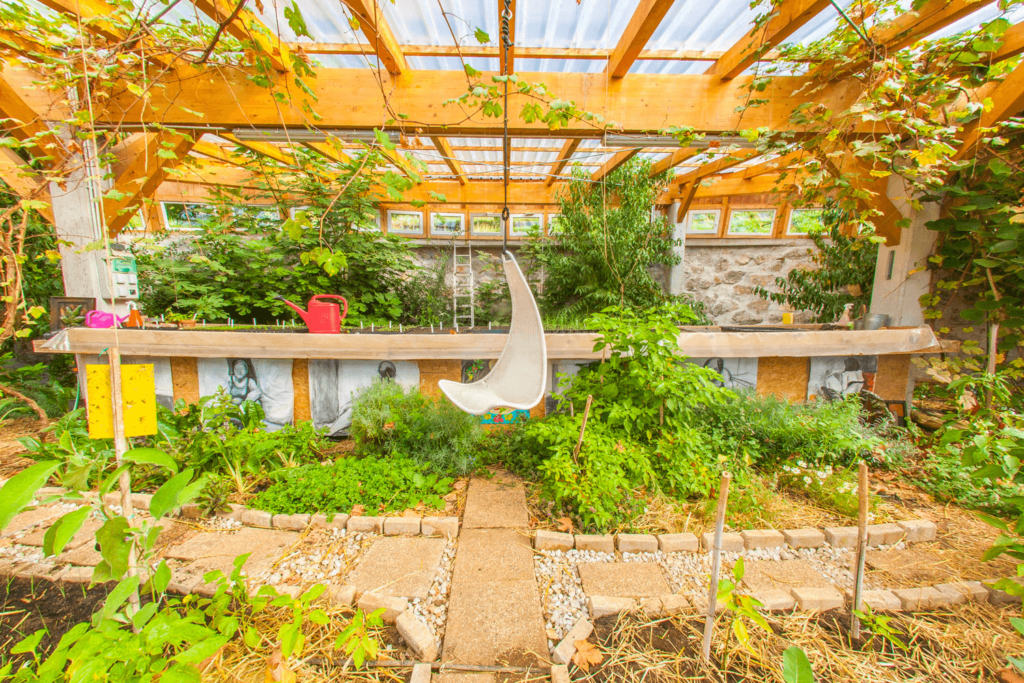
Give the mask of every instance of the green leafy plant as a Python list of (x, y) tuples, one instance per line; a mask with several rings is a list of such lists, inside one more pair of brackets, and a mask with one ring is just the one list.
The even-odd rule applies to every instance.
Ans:
[[(832, 510), (852, 519), (857, 518), (859, 511), (859, 502), (855, 470), (828, 466), (807, 467), (799, 461), (782, 465), (778, 478), (781, 485), (801, 493), (823, 508)], [(871, 508), (877, 507), (877, 499), (870, 499)]]
[(751, 596), (737, 593), (736, 589), (744, 576), (745, 568), (742, 556), (738, 557), (732, 569), (733, 580), (724, 580), (719, 583), (716, 601), (723, 603), (725, 610), (732, 615), (731, 629), (740, 643), (749, 648), (749, 634), (746, 624), (746, 620), (758, 626), (768, 633), (774, 633), (762, 615), (756, 609), (764, 605)]
[(783, 664), (782, 675), (785, 683), (814, 683), (813, 669), (805, 653), (802, 648), (795, 646), (791, 646), (784, 651), (783, 656)]
[(908, 647), (900, 638), (897, 632), (889, 623), (893, 617), (887, 615), (877, 614), (873, 611), (869, 605), (865, 604), (863, 610), (854, 610), (853, 613), (861, 621), (863, 625), (872, 635), (870, 642), (876, 637), (881, 638), (895, 648), (907, 651)]
[(351, 658), (357, 668), (361, 668), (364, 662), (369, 659), (376, 659), (379, 648), (379, 642), (369, 634), (368, 627), (379, 628), (383, 627), (382, 615), (385, 610), (381, 608), (367, 615), (361, 610), (357, 610), (352, 621), (337, 638), (334, 647), (344, 651), (345, 655)]
[(484, 433), (478, 418), (463, 412), (446, 400), (430, 398), (421, 394), (418, 388), (407, 388), (395, 381), (375, 381), (353, 398), (351, 434), (359, 453), (412, 458), (433, 472), (444, 475), (464, 475), (476, 467), (477, 451)]
[(252, 507), (278, 514), (349, 512), (354, 506), (362, 506), (367, 510), (382, 512), (404, 510), (422, 505), (427, 508), (442, 509), (446, 506), (442, 497), (450, 492), (454, 480), (434, 473), (423, 473), (421, 464), (408, 458), (395, 457), (383, 458), (368, 456), (363, 458), (343, 458), (332, 464), (317, 464), (282, 470), (273, 473), (271, 485), (249, 502)]
[(775, 286), (779, 291), (774, 292), (760, 286), (754, 286), (754, 292), (763, 299), (786, 305), (798, 311), (807, 311), (813, 314), (813, 321), (823, 323), (837, 321), (847, 304), (853, 304), (856, 312), (871, 302), (878, 250), (878, 239), (871, 236), (849, 236), (846, 231), (849, 215), (830, 200), (821, 213), (824, 230), (809, 233), (808, 238), (813, 239), (816, 249), (811, 252), (812, 269), (797, 268), (789, 272), (785, 278), (776, 278)]

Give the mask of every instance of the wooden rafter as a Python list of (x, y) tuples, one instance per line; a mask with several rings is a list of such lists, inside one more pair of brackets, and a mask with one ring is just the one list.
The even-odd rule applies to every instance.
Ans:
[(250, 150), (256, 153), (274, 160), (287, 166), (298, 167), (300, 166), (299, 162), (291, 155), (284, 152), (278, 147), (272, 143), (244, 140), (238, 138), (232, 134), (224, 133), (219, 136), (239, 146)]
[(996, 62), (1011, 58), (1024, 52), (1024, 21), (1011, 26), (1001, 37), (1002, 45), (992, 57), (993, 61)]
[[(48, 204), (51, 202), (48, 181), (30, 167), (11, 149), (4, 147), (0, 147), (0, 179), (5, 183), (22, 199), (31, 198)], [(38, 210), (39, 214), (52, 224), (54, 223), (52, 208), (48, 207)]]
[(626, 75), (674, 2), (674, 0), (641, 0), (610, 57), (607, 67), (607, 73), (613, 78), (621, 78)]
[(498, 37), (499, 45), (498, 49), (499, 67), (499, 73), (514, 73), (514, 62), (516, 54), (515, 42), (517, 14), (516, 11), (516, 0), (511, 0), (510, 5), (510, 9), (512, 13), (512, 17), (509, 28), (510, 32), (510, 40), (514, 45), (508, 49), (506, 65), (506, 53), (501, 43), (501, 36), (502, 14), (504, 10), (504, 0), (496, 0), (498, 7)]
[(682, 148), (675, 151), (653, 164), (650, 171), (650, 176), (653, 177), (661, 174), (670, 169), (674, 168), (688, 159), (702, 152), (702, 150), (691, 148)]
[(873, 210), (878, 214), (871, 219), (877, 234), (885, 238), (887, 246), (897, 246), (901, 239), (901, 229), (897, 223), (905, 217), (888, 197), (888, 178), (876, 178), (871, 175), (872, 167), (866, 162), (856, 157), (840, 139), (834, 143), (834, 153), (822, 153), (819, 157), (826, 169), (835, 177), (845, 182), (860, 195), (858, 202), (862, 208)]
[(991, 108), (983, 112), (979, 119), (967, 125), (959, 135), (962, 145), (954, 156), (957, 160), (973, 156), (976, 152), (984, 130), (995, 126), (1024, 109), (1024, 61), (1015, 67), (991, 92), (987, 98), (992, 104)]
[[(275, 70), (285, 72), (289, 70), (289, 51), (288, 44), (284, 42), (267, 27), (256, 14), (247, 8), (243, 8), (225, 28), (225, 32), (238, 40), (251, 42), (267, 57)], [(238, 0), (192, 0), (193, 4), (206, 15), (219, 24), (228, 20), (236, 9)]]
[(696, 196), (700, 182), (694, 181), (680, 187), (680, 201), (674, 222), (678, 223), (683, 221), (692, 203)]
[(217, 145), (207, 142), (200, 141), (195, 144), (191, 151), (192, 153), (233, 165), (244, 167), (252, 161), (250, 159), (234, 154)]
[(917, 11), (909, 11), (897, 17), (871, 37), (890, 51), (902, 49), (962, 18), (994, 2), (994, 0), (928, 0)]
[(597, 182), (609, 175), (615, 170), (638, 154), (641, 150), (638, 148), (626, 149), (615, 154), (596, 171), (592, 174), (591, 179), (593, 182)]
[(561, 149), (556, 160), (552, 165), (548, 176), (544, 182), (549, 187), (555, 183), (566, 166), (583, 140), (579, 138), (571, 138), (566, 140)]
[[(543, 82), (564, 101), (601, 102), (604, 117), (620, 124), (622, 132), (643, 134), (665, 128), (667, 110), (674, 121), (684, 121), (698, 133), (720, 133), (740, 129), (801, 130), (789, 121), (791, 115), (807, 98), (798, 91), (807, 84), (807, 77), (776, 77), (760, 95), (766, 104), (737, 112), (736, 102), (749, 95), (750, 77), (743, 76), (727, 81), (704, 75), (635, 74), (610, 84), (605, 73), (520, 73), (520, 77), (529, 82)], [(283, 107), (273, 98), (274, 87), (291, 87), (289, 79), (282, 75), (271, 78), (271, 89), (252, 83), (242, 71), (217, 68), (187, 70), (156, 78), (146, 102), (124, 91), (113, 97), (105, 110), (96, 111), (99, 123), (123, 126), (156, 120), (169, 127), (191, 128), (195, 126), (233, 128), (248, 126), (306, 127), (309, 115), (298, 107)], [(468, 114), (460, 107), (441, 107), (438, 103), (459, 98), (466, 90), (465, 75), (459, 71), (410, 71), (388, 87), (388, 96), (408, 117), (407, 122), (422, 135), (465, 136), (494, 135), (495, 120), (475, 111)], [(368, 130), (380, 127), (385, 98), (371, 70), (323, 68), (309, 85), (318, 98), (317, 111), (322, 129), (345, 128)], [(564, 128), (552, 130), (542, 121), (525, 122), (519, 96), (513, 96), (509, 113), (509, 134), (515, 137), (600, 137), (601, 131), (588, 121), (569, 120)], [(847, 109), (860, 96), (862, 84), (852, 81), (832, 84), (815, 95), (816, 102), (837, 112)], [(863, 131), (870, 132), (870, 124), (863, 124)], [(25, 93), (42, 98), (49, 94)]]
[(705, 73), (716, 75), (723, 79), (731, 79), (736, 77), (771, 49), (782, 42), (798, 29), (830, 5), (829, 0), (784, 0), (774, 8), (773, 14), (765, 25), (756, 27), (736, 43), (718, 60)]
[(676, 176), (673, 183), (681, 187), (690, 183), (698, 182), (704, 178), (718, 173), (760, 155), (756, 150), (742, 149), (731, 152), (713, 160), (709, 161), (686, 173)]
[[(442, 57), (468, 57), (499, 58), (501, 47), (485, 45), (450, 46), (446, 45), (401, 45), (405, 57), (419, 56)], [(524, 47), (516, 45), (515, 55), (521, 58), (583, 60), (606, 60), (611, 57), (613, 50), (602, 48)], [(725, 55), (725, 51), (685, 50), (642, 50), (636, 57), (636, 61), (702, 61), (713, 62)], [(289, 44), (290, 49), (308, 54), (357, 55), (370, 54), (368, 46), (361, 43), (323, 43), (297, 42)], [(759, 61), (771, 61), (779, 58), (778, 51), (771, 51), (759, 57)]]
[(35, 158), (39, 159), (49, 166), (54, 166), (62, 162), (66, 155), (66, 150), (63, 144), (53, 133), (37, 112), (21, 95), (18, 87), (7, 81), (6, 74), (11, 70), (3, 69), (4, 63), (0, 60), (0, 119), (7, 119), (0, 122), (0, 128), (6, 129), (7, 133), (19, 140), (27, 143), (27, 151)]
[(308, 148), (318, 153), (331, 161), (338, 163), (347, 164), (351, 162), (351, 157), (343, 151), (343, 148), (335, 138), (331, 138), (326, 142), (304, 142), (303, 144)]
[(6, 28), (0, 28), (0, 45), (4, 45), (14, 50), (23, 57), (33, 61), (42, 61), (42, 57), (63, 58), (62, 54), (50, 47), (29, 38), (17, 31)]
[(466, 185), (468, 181), (462, 169), (459, 161), (446, 138), (435, 136), (430, 139), (438, 151), (443, 157), (444, 162), (456, 177), (461, 185)]
[(384, 17), (376, 0), (342, 0), (352, 13), (368, 42), (373, 53), (375, 53), (388, 72), (394, 75), (400, 74), (408, 70), (408, 65), (401, 47)]
[(129, 222), (131, 218), (147, 198), (151, 197), (158, 187), (168, 176), (168, 170), (174, 167), (188, 154), (195, 142), (189, 135), (168, 130), (149, 134), (143, 152), (131, 159), (127, 159), (120, 165), (125, 169), (116, 179), (113, 190), (120, 198), (103, 198), (103, 211), (108, 231), (112, 236), (118, 234)]
[(781, 172), (803, 161), (807, 155), (803, 150), (795, 150), (744, 169), (737, 173), (744, 178), (751, 178), (762, 175)]
[(105, 18), (117, 11), (113, 6), (101, 0), (39, 0), (42, 4), (53, 10), (72, 17), (79, 17), (88, 30), (112, 42), (119, 42), (126, 37), (121, 30), (111, 25)]

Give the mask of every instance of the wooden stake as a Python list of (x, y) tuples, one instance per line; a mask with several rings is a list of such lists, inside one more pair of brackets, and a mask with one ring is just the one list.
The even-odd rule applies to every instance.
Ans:
[(573, 452), (574, 463), (577, 459), (583, 442), (586, 427), (592, 402), (592, 395), (588, 395), (582, 420), (581, 431), (576, 445)]
[(702, 658), (705, 663), (709, 663), (711, 642), (716, 610), (720, 568), (722, 538), (729, 490), (732, 475), (727, 472), (722, 474), (716, 515), (712, 561), (711, 579), (707, 612), (706, 616), (701, 653)]
[[(115, 347), (108, 351), (111, 381), (112, 411), (116, 465), (120, 467), (127, 449), (127, 441), (125, 436), (121, 376), (121, 360), (119, 348)], [(121, 499), (122, 514), (131, 524), (133, 516), (130, 475), (127, 471), (123, 471), (119, 478), (119, 484)], [(130, 546), (128, 564), (128, 576), (135, 576), (137, 572), (135, 547), (133, 539)], [(130, 604), (137, 610), (139, 606), (139, 599), (138, 592), (134, 591), (129, 597)]]
[[(866, 463), (862, 461), (859, 466), (858, 490), (859, 502), (858, 549), (854, 596), (854, 611), (862, 610), (862, 590), (867, 544), (867, 527), (869, 510), (868, 467)], [(855, 641), (860, 638), (860, 620), (854, 613), (852, 617), (851, 632), (852, 637)]]

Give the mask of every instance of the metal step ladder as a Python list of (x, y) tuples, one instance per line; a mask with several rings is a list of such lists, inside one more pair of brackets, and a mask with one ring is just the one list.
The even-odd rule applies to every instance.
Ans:
[(456, 240), (453, 244), (453, 324), (456, 328), (463, 326), (473, 327), (475, 323), (475, 288), (472, 264), (472, 247), (468, 244), (460, 245)]

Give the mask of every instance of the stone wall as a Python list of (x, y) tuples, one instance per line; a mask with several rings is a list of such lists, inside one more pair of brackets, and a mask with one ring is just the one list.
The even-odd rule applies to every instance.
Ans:
[[(782, 323), (782, 312), (790, 310), (782, 305), (762, 299), (754, 293), (753, 288), (761, 285), (773, 291), (776, 277), (784, 277), (795, 268), (811, 267), (811, 250), (815, 249), (813, 241), (806, 239), (729, 239), (691, 239), (686, 241), (682, 268), (685, 275), (684, 292), (706, 304), (710, 315), (716, 324), (741, 324)], [(811, 322), (810, 313), (794, 313), (794, 323)]]

